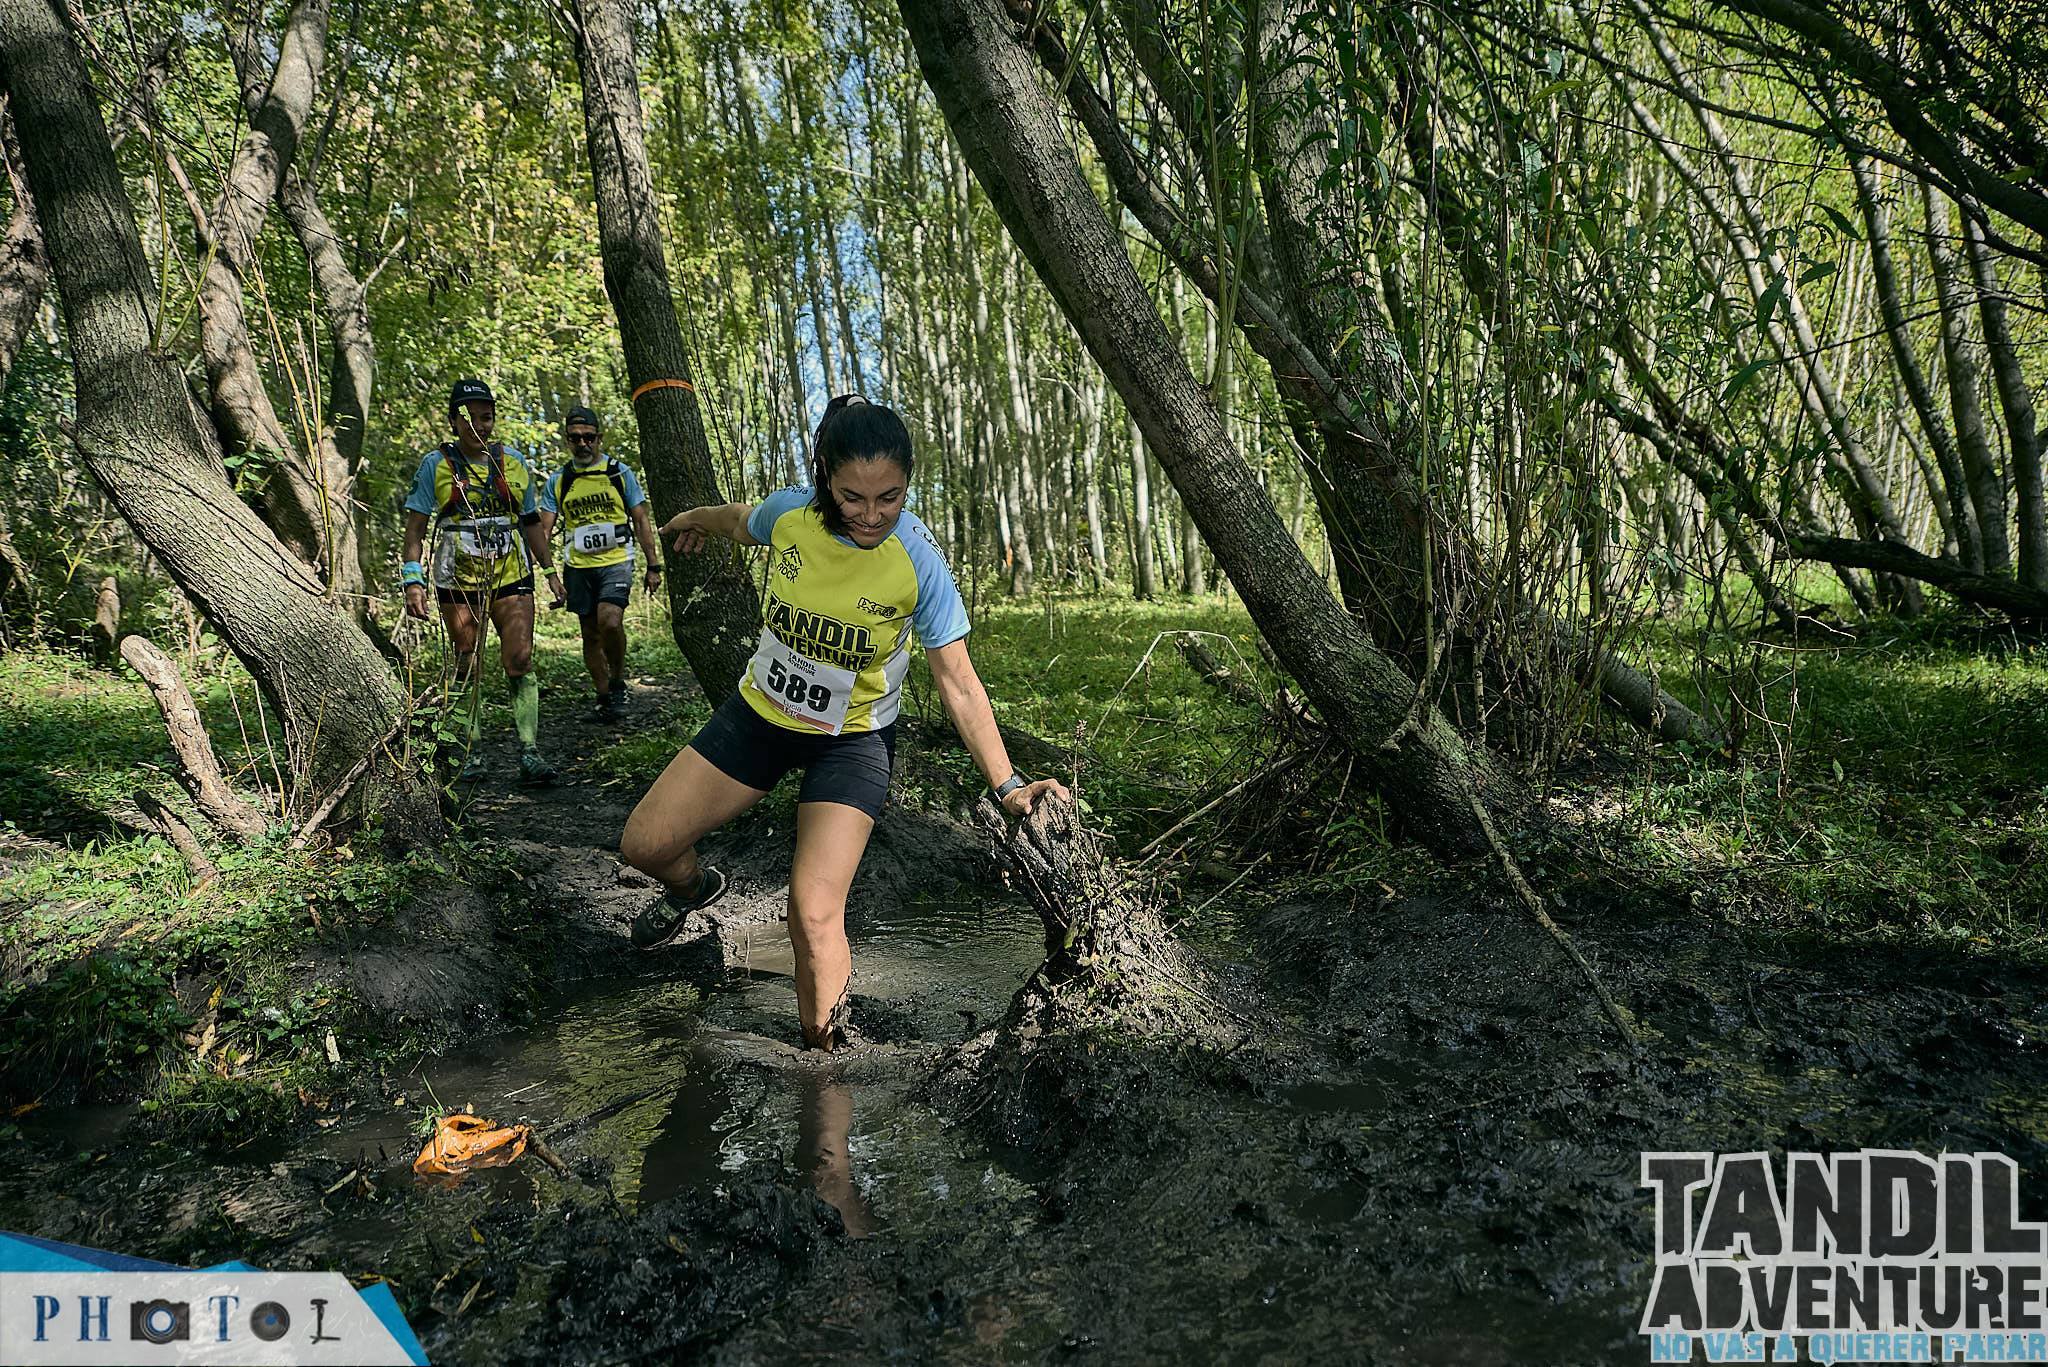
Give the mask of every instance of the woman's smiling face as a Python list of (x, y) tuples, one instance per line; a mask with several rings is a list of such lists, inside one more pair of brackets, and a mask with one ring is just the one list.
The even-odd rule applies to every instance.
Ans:
[(903, 510), (907, 492), (907, 477), (901, 465), (890, 457), (849, 460), (829, 477), (829, 491), (846, 525), (847, 536), (861, 548), (876, 548), (892, 533)]

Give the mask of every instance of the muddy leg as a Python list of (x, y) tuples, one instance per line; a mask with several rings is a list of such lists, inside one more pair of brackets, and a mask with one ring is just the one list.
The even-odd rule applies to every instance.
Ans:
[[(625, 641), (623, 621), (624, 610), (619, 604), (600, 602), (596, 607), (594, 616), (605, 666), (605, 677), (614, 687), (623, 680)], [(607, 685), (600, 682), (599, 691), (604, 692)]]
[(595, 614), (579, 616), (583, 660), (594, 684), (594, 690), (600, 698), (608, 691), (612, 676), (609, 665), (609, 652), (606, 647), (600, 615)]
[(835, 802), (812, 802), (798, 804), (797, 836), (791, 874), (789, 916), (800, 1018), (807, 1047), (832, 1048), (830, 1020), (846, 993), (850, 975), (850, 952), (844, 928), (845, 901), (875, 821), (858, 808)]
[(448, 636), (453, 659), (454, 677), (449, 691), (451, 712), (462, 717), (469, 743), (473, 748), (479, 736), (482, 699), (477, 683), (480, 665), (480, 622), (473, 608), (461, 601), (441, 603), (440, 612)]
[(725, 774), (692, 748), (682, 750), (631, 813), (621, 839), (621, 854), (628, 863), (661, 881), (671, 889), (687, 893), (695, 886), (698, 868), (695, 844), (705, 835), (735, 817), (766, 795), (766, 790), (752, 788)]

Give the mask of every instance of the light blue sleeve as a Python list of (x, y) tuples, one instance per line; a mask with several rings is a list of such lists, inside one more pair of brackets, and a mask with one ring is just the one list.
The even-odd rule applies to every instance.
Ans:
[(404, 503), (404, 510), (432, 517), (437, 510), (435, 504), (435, 475), (440, 453), (436, 450), (428, 453), (422, 460)]
[(549, 476), (541, 481), (538, 501), (540, 510), (546, 513), (559, 515), (558, 483), (564, 471), (558, 471), (553, 475)]
[(778, 490), (768, 495), (753, 508), (747, 519), (747, 533), (757, 542), (765, 545), (771, 541), (773, 528), (781, 516), (810, 502), (813, 493), (807, 486)]
[(536, 490), (539, 480), (531, 464), (519, 453), (507, 448), (506, 455), (507, 460), (515, 459), (527, 468), (527, 477), (521, 511), (522, 518), (537, 518), (539, 510)]
[(625, 501), (629, 512), (647, 501), (645, 493), (635, 472), (629, 467), (622, 466)]
[(921, 519), (906, 511), (900, 519), (896, 534), (910, 556), (918, 586), (918, 598), (913, 614), (913, 625), (919, 639), (927, 650), (950, 644), (969, 635), (971, 624), (942, 551)]

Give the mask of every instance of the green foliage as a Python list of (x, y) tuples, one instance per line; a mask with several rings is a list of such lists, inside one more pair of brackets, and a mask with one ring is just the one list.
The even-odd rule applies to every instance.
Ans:
[[(0, 1089), (40, 1088), (63, 1078), (91, 1092), (118, 1093), (143, 1085), (162, 1067), (172, 1079), (194, 1071), (273, 1080), (303, 1065), (323, 1066), (326, 1029), (352, 1030), (356, 1005), (347, 993), (320, 979), (317, 964), (341, 961), (360, 936), (399, 925), (416, 896), (434, 893), (456, 872), (489, 886), (511, 856), (460, 843), (394, 863), (383, 855), (374, 829), (335, 850), (294, 849), (283, 827), (256, 841), (211, 848), (219, 879), (202, 887), (168, 841), (110, 820), (139, 788), (184, 811), (161, 721), (141, 681), (58, 654), (16, 650), (0, 660), (0, 896), (0, 1061)], [(249, 683), (231, 667), (212, 677), (194, 674), (198, 698), (218, 741), (240, 736), (234, 695), (256, 733), (255, 745), (220, 743), (222, 762), (244, 780), (269, 774)], [(204, 834), (206, 823), (188, 809), (189, 823)]]
[[(1605, 826), (1644, 869), (1682, 896), (1703, 892), (1787, 932), (1869, 934), (1887, 938), (1947, 940), (2033, 959), (2048, 951), (2048, 655), (2038, 643), (1980, 637), (1981, 628), (1950, 619), (1867, 633), (1862, 640), (1826, 637), (1765, 654), (1762, 669), (1737, 692), (1739, 706), (1757, 718), (1745, 768), (1650, 752), (1617, 820)], [(1670, 684), (1684, 693), (1680, 660), (1702, 644), (1684, 632), (1658, 637)]]

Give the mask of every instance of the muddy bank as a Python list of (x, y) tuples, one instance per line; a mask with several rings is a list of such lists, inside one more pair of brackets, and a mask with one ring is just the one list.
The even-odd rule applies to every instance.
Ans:
[[(734, 890), (669, 950), (617, 959), (627, 971), (577, 985), (517, 1031), (479, 1031), (469, 1043), (398, 1066), (285, 1141), (210, 1158), (124, 1139), (119, 1118), (75, 1114), (24, 1139), (0, 1185), (0, 1225), (197, 1264), (224, 1258), (388, 1277), (439, 1361), (1022, 1362), (1641, 1363), (1635, 1326), (1650, 1255), (1650, 1205), (1636, 1184), (1641, 1149), (2002, 1149), (2032, 1171), (2048, 1156), (2048, 998), (2042, 980), (1966, 954), (1911, 957), (1786, 940), (1618, 889), (1584, 891), (1558, 912), (1645, 1031), (1644, 1055), (1630, 1059), (1549, 939), (1455, 871), (1424, 894), (1258, 904), (1226, 896), (1191, 943), (1227, 1031), (1094, 1032), (1037, 1083), (1061, 1109), (1039, 1129), (1000, 1126), (926, 1085), (955, 1047), (1002, 1014), (1044, 949), (1036, 919), (991, 876), (981, 839), (951, 808), (958, 791), (912, 754), (906, 801), (879, 826), (850, 909), (860, 1019), (877, 1045), (843, 1060), (799, 1056), (783, 910), (792, 811), (776, 798), (711, 842)], [(575, 914), (616, 943), (651, 889), (619, 877), (604, 802), (505, 792), (493, 798)], [(442, 1192), (417, 1185), (407, 1165), (430, 1110), (461, 1105), (538, 1125), (573, 1166), (568, 1181), (525, 1163)]]

